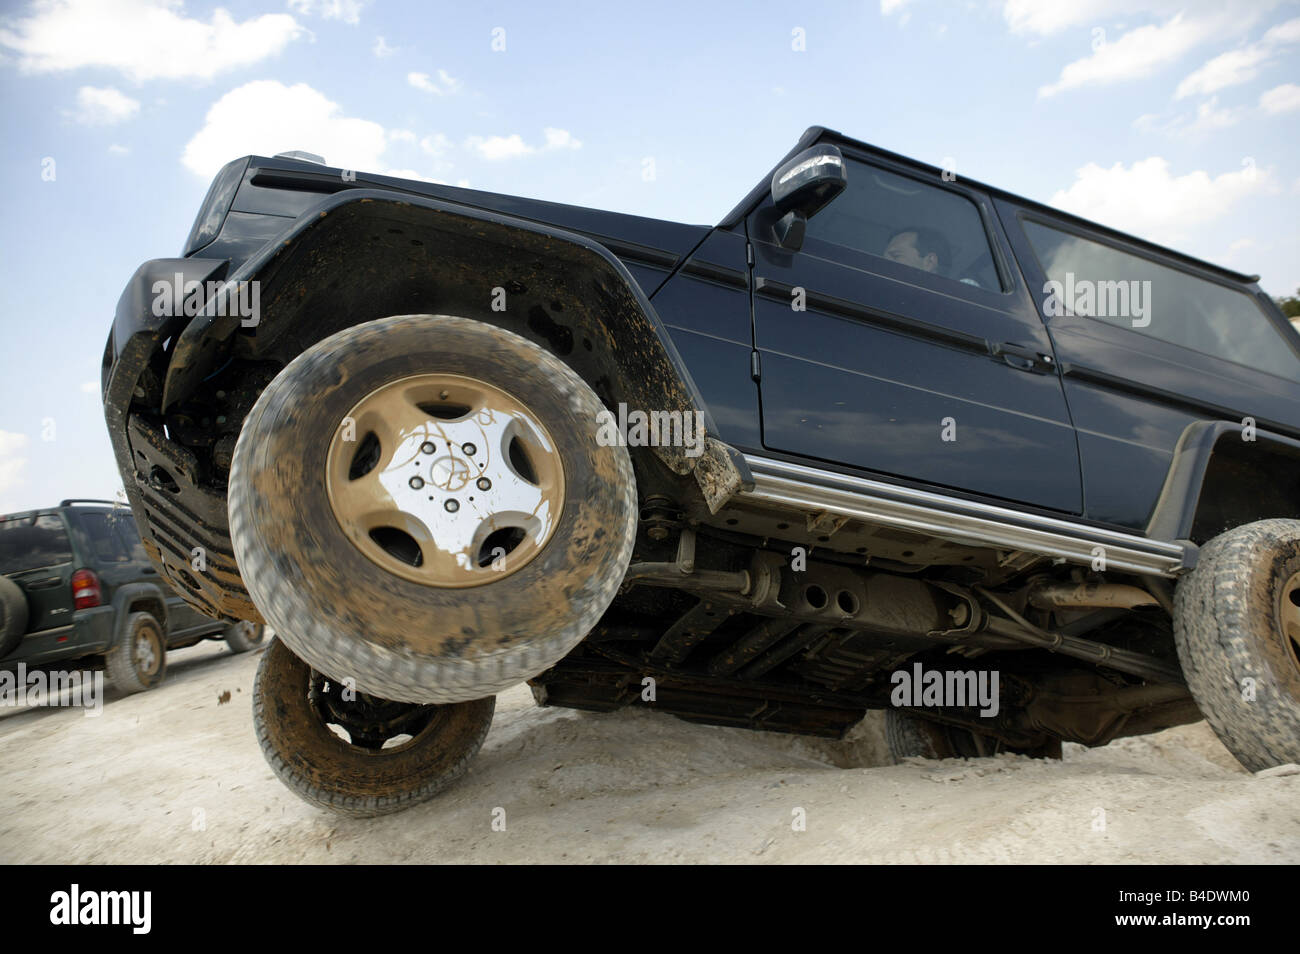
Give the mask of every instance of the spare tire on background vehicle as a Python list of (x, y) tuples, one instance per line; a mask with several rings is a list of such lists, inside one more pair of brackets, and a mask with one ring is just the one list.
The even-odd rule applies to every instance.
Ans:
[(263, 392), (243, 425), (234, 456), (229, 488), (230, 529), (238, 566), (256, 606), (281, 639), (313, 669), (373, 696), (401, 702), (444, 704), (490, 697), (550, 667), (582, 640), (613, 600), (630, 560), (637, 522), (635, 480), (627, 448), (597, 441), (601, 400), (575, 372), (549, 352), (520, 335), (482, 322), (451, 316), (409, 315), (380, 319), (346, 329), (315, 344), (287, 365)]
[(28, 620), (28, 606), (25, 595), (20, 587), (8, 577), (0, 576), (0, 658), (6, 657), (15, 650), (25, 634)]

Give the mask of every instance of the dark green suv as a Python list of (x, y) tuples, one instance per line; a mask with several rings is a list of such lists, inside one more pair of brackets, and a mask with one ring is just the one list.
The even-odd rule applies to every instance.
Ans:
[(263, 639), (263, 627), (251, 623), (216, 620), (195, 611), (164, 582), (148, 559), (129, 510), (108, 501), (64, 500), (57, 507), (0, 516), (0, 669), (37, 666), (86, 657), (102, 657), (110, 679), (124, 693), (138, 692), (158, 686), (166, 671), (166, 650), (190, 646), (204, 639), (224, 639), (235, 653), (255, 648)]

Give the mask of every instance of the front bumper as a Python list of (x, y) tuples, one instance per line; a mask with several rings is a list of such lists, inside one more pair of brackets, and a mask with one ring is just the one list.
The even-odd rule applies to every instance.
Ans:
[(147, 262), (135, 272), (120, 298), (104, 355), (101, 379), (106, 423), (119, 470), (146, 552), (173, 588), (204, 614), (262, 622), (238, 574), (229, 535), (225, 493), (199, 485), (199, 463), (188, 450), (167, 438), (162, 415), (162, 388), (169, 358), (167, 348), (190, 319), (182, 315), (155, 316), (153, 306), (156, 283), (207, 282), (223, 278), (228, 262), (210, 259), (163, 259)]

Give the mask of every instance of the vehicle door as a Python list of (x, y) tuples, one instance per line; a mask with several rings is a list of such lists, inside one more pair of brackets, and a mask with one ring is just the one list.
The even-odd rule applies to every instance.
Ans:
[(948, 176), (933, 175), (845, 146), (847, 187), (809, 220), (798, 251), (779, 241), (770, 195), (747, 219), (754, 249), (754, 325), (759, 364), (763, 442), (768, 449), (879, 474), (1071, 513), (1082, 512), (1076, 441), (1048, 337), (985, 194)]

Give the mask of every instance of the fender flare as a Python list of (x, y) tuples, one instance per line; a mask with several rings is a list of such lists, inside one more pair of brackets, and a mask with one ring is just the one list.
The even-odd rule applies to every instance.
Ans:
[(161, 609), (159, 613), (154, 614), (163, 628), (164, 641), (166, 639), (168, 620), (168, 609), (165, 594), (160, 586), (146, 582), (135, 582), (118, 587), (114, 594), (113, 603), (114, 607), (113, 638), (115, 642), (129, 614), (128, 607), (137, 600), (143, 598), (155, 601)]
[[(493, 286), (511, 289), (500, 324), (549, 342), (562, 358), (567, 354), (555, 345), (557, 324), (537, 305), (567, 293), (569, 305), (579, 302), (573, 326), (588, 329), (579, 344), (567, 342), (573, 362), (595, 359), (581, 351), (605, 351), (613, 365), (606, 377), (617, 397), (636, 409), (700, 414), (706, 435), (705, 452), (694, 458), (679, 447), (653, 447), (655, 453), (675, 474), (686, 475), (704, 461), (706, 473), (695, 474), (713, 510), (748, 479), (740, 456), (713, 437), (717, 429), (693, 379), (654, 308), (625, 265), (604, 246), (586, 236), (531, 221), (432, 199), (361, 188), (327, 196), (227, 278), (229, 282), (205, 312), (193, 318), (176, 339), (163, 388), (164, 410), (191, 395), (233, 350), (251, 357), (290, 357), (330, 333), (355, 322), (323, 321), (306, 330), (290, 327), (324, 283), (345, 299), (354, 283), (377, 280), (362, 266), (349, 271), (358, 259), (341, 252), (383, 248), (384, 233), (402, 233), (404, 242), (430, 248), (424, 266), (438, 252), (457, 264), (457, 281), (471, 283), (485, 310)], [(252, 334), (237, 334), (246, 322), (237, 309), (238, 284), (256, 281), (259, 287), (259, 310)], [(471, 268), (476, 255), (498, 263), (495, 271)], [(451, 280), (438, 289), (454, 299), (459, 286)], [(406, 277), (385, 272), (381, 281)]]
[[(1293, 472), (1300, 473), (1300, 441), (1275, 432), (1256, 428), (1252, 442), (1243, 440), (1243, 425), (1239, 422), (1215, 420), (1194, 422), (1185, 428), (1177, 443), (1167, 476), (1147, 527), (1147, 536), (1163, 540), (1189, 540), (1193, 538), (1198, 514), (1203, 504), (1202, 494), (1216, 461), (1223, 461), (1240, 445), (1251, 444), (1281, 458), (1295, 460)], [(1295, 500), (1296, 509), (1300, 512), (1300, 500)]]

